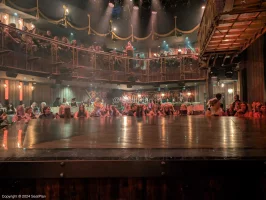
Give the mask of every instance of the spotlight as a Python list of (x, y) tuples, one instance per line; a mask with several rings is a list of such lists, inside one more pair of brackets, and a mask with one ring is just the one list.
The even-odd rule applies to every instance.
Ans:
[(18, 16), (18, 14), (16, 13), (14, 13), (14, 16)]
[(221, 87), (224, 87), (224, 83), (223, 84), (222, 82)]
[(34, 23), (33, 25), (32, 23), (31, 28), (33, 28), (34, 30), (35, 26)]
[(4, 20), (7, 20), (7, 15), (4, 15)]
[(205, 6), (202, 6), (202, 9), (205, 9)]
[(112, 29), (115, 31), (118, 29), (115, 27)]
[(155, 15), (157, 14), (157, 11), (152, 11), (152, 14)]
[(71, 34), (70, 32), (71, 36), (75, 35), (71, 32)]
[(191, 96), (191, 92), (189, 92), (188, 91), (187, 96)]
[(139, 99), (141, 96), (141, 94), (138, 94)]
[(163, 93), (160, 95), (163, 97), (166, 95)]
[(179, 47), (178, 52), (182, 52), (182, 51)]

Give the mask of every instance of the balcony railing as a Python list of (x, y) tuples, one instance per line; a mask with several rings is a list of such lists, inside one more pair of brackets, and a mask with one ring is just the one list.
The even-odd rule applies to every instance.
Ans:
[(198, 57), (194, 54), (180, 55), (165, 57), (146, 59), (140, 59), (118, 55), (115, 53), (95, 52), (85, 48), (75, 46), (38, 35), (22, 31), (13, 27), (5, 25), (0, 23), (1, 44), (0, 57), (0, 64), (3, 70), (13, 70), (19, 73), (35, 73), (46, 76), (47, 75), (64, 80), (68, 80), (78, 78), (79, 80), (96, 81), (121, 82), (139, 82), (143, 83), (164, 82), (181, 81), (192, 80), (205, 80), (206, 71), (199, 70)]

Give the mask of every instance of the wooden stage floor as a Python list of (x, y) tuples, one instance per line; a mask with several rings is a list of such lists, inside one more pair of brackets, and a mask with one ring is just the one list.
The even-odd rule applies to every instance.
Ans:
[(207, 118), (202, 116), (160, 117), (152, 117), (138, 118), (126, 117), (108, 118), (91, 118), (87, 120), (80, 120), (76, 119), (66, 120), (33, 120), (27, 125), (20, 123), (9, 126), (7, 130), (1, 130), (0, 139), (2, 146), (0, 153), (0, 160), (11, 159), (22, 159), (25, 157), (35, 159), (51, 159), (56, 158), (75, 159), (79, 158), (92, 159), (109, 158), (130, 159), (145, 158), (154, 159), (158, 157), (180, 158), (184, 157), (189, 158), (203, 158), (207, 157), (218, 158), (236, 157), (249, 158), (266, 158), (266, 120), (253, 120), (230, 117), (215, 117)]

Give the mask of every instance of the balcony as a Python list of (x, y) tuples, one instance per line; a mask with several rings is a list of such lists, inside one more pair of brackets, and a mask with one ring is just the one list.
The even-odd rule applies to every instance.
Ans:
[(236, 55), (242, 52), (258, 38), (266, 32), (266, 2), (259, 0), (250, 0), (246, 1), (240, 0), (208, 0), (203, 17), (201, 23), (198, 35), (198, 39), (201, 51), (201, 57), (209, 57), (214, 55), (223, 54), (231, 54)]
[(12, 71), (23, 74), (29, 74), (46, 77), (50, 77), (58, 80), (72, 80), (102, 82), (127, 83), (146, 84), (159, 82), (194, 81), (205, 81), (206, 71), (199, 69), (198, 56), (194, 54), (177, 55), (165, 57), (144, 59), (138, 59), (121, 55), (114, 53), (96, 52), (85, 48), (73, 46), (62, 42), (20, 30), (0, 23), (1, 44), (0, 59), (1, 71)]

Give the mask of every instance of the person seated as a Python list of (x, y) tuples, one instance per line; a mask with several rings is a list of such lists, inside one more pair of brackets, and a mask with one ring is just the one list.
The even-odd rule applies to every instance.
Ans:
[(117, 109), (116, 107), (112, 105), (110, 108), (109, 115), (110, 116), (116, 117), (117, 116), (121, 116), (121, 114)]
[(16, 114), (16, 110), (13, 105), (12, 103), (9, 103), (6, 110), (7, 110), (6, 113), (8, 115), (12, 115)]
[(163, 111), (163, 115), (167, 116), (172, 115), (173, 115), (173, 111), (170, 109), (169, 105), (165, 105)]
[(214, 99), (210, 104), (211, 108), (210, 106), (210, 109), (207, 110), (205, 115), (208, 116), (221, 116), (225, 115), (223, 113), (223, 111), (220, 106), (220, 101), (218, 99)]
[(261, 108), (262, 104), (260, 102), (256, 102), (254, 106), (254, 110), (253, 117), (256, 118), (260, 118), (261, 116)]
[(89, 114), (87, 110), (86, 110), (84, 105), (82, 103), (79, 107), (79, 110), (75, 113), (74, 118), (89, 118)]
[(34, 113), (33, 114), (33, 109), (31, 107), (27, 107), (25, 110), (25, 116), (27, 120), (36, 119), (36, 117)]
[(78, 107), (76, 100), (76, 98), (72, 98), (71, 102), (70, 106), (71, 104), (71, 107)]
[(223, 96), (219, 93), (217, 94), (216, 94), (215, 98), (210, 99), (207, 103), (208, 109), (209, 111), (212, 104), (212, 101), (216, 100), (220, 101), (222, 97)]
[(51, 112), (51, 108), (48, 106), (44, 106), (43, 110), (43, 114), (42, 114), (38, 117), (41, 119), (54, 119), (57, 117)]
[(36, 102), (33, 102), (31, 106), (32, 110), (32, 112), (35, 114), (33, 115), (38, 115), (40, 111), (38, 107)]
[(59, 118), (70, 119), (74, 117), (71, 113), (71, 108), (69, 106), (65, 106), (61, 105), (61, 107), (60, 105), (61, 111), (59, 111), (59, 116), (58, 114), (56, 118), (58, 119)]
[(21, 105), (20, 104), (17, 108), (17, 111), (15, 115), (13, 116), (12, 121), (13, 122), (23, 121), (24, 120), (29, 121), (29, 120), (25, 114), (25, 111), (23, 106)]
[(96, 98), (94, 104), (94, 109), (93, 114), (94, 112), (95, 116), (101, 116), (101, 115), (100, 111), (102, 107), (103, 107), (99, 98)]
[(235, 115), (234, 106), (235, 105), (231, 104), (230, 105), (226, 112), (226, 116), (234, 116)]
[(137, 108), (136, 113), (135, 111), (134, 116), (138, 117), (142, 117), (145, 116), (144, 109), (143, 111), (143, 106), (142, 105), (138, 105)]
[(157, 112), (155, 107), (152, 107), (146, 115), (149, 116), (156, 116), (156, 114)]
[(248, 105), (244, 102), (243, 101), (240, 105), (240, 109), (236, 112), (235, 116), (238, 117), (252, 117), (252, 113), (250, 110), (249, 112)]
[(266, 101), (263, 105), (262, 103), (261, 110), (260, 108), (261, 112), (260, 118), (265, 119), (266, 119)]
[(44, 113), (43, 112), (43, 108), (46, 106), (46, 102), (42, 102), (40, 105), (40, 114)]
[(187, 106), (184, 104), (182, 104), (180, 108), (179, 114), (182, 115), (187, 115)]
[(134, 116), (137, 114), (135, 114), (137, 109), (137, 105), (136, 104), (132, 104), (131, 107), (131, 109), (129, 110), (127, 115), (130, 116)]
[(60, 97), (57, 97), (53, 104), (53, 107), (59, 107), (61, 105), (60, 101)]
[(66, 98), (63, 98), (63, 101), (61, 105), (69, 106), (69, 102), (67, 102)]

